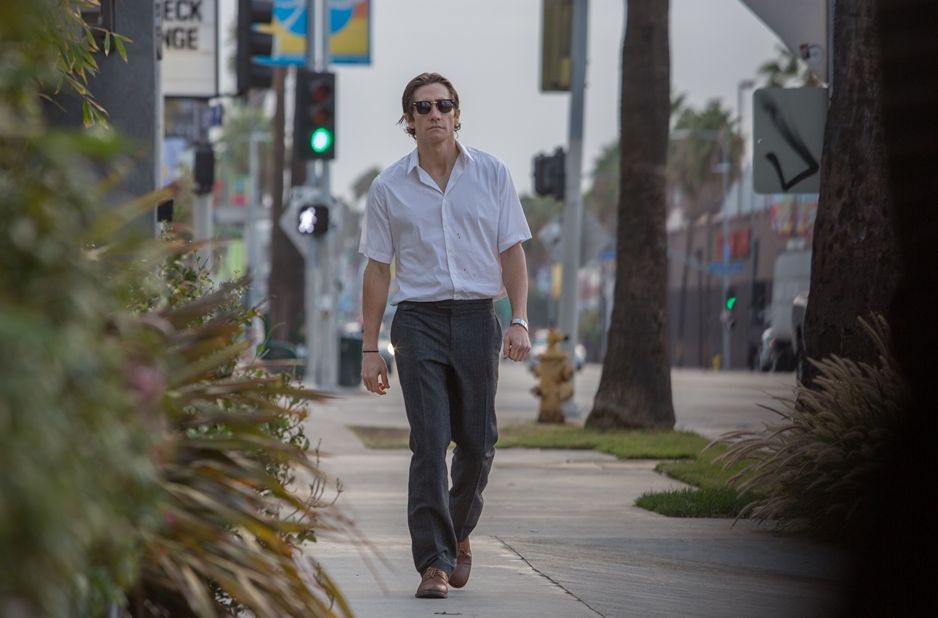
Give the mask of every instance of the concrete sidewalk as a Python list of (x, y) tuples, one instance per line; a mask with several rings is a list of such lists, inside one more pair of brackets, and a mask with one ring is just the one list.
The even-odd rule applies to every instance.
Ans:
[[(479, 616), (611, 617), (616, 616), (824, 616), (835, 612), (841, 567), (839, 556), (830, 548), (799, 539), (774, 535), (745, 520), (734, 527), (729, 519), (670, 519), (635, 507), (634, 501), (643, 491), (683, 486), (654, 472), (653, 461), (627, 462), (593, 452), (520, 449), (499, 449), (492, 472), (482, 519), (472, 538), (474, 561), (471, 582), (445, 600), (419, 600), (412, 597), (420, 578), (412, 565), (406, 519), (406, 494), (409, 451), (366, 450), (346, 427), (350, 425), (406, 426), (399, 389), (394, 383), (390, 395), (380, 398), (357, 390), (312, 410), (306, 435), (313, 441), (322, 439), (323, 469), (342, 480), (341, 506), (380, 554), (380, 560), (343, 539), (322, 538), (308, 552), (330, 573), (360, 617)], [(502, 423), (532, 420), (533, 399), (520, 394), (519, 368), (503, 364), (502, 386), (509, 385), (499, 396), (498, 414)], [(704, 417), (676, 399), (678, 425), (692, 426)]]

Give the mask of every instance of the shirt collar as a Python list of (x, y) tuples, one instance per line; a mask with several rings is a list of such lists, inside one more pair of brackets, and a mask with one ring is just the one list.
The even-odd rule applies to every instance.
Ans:
[[(410, 174), (419, 166), (419, 160), (417, 148), (414, 148), (408, 156), (407, 165), (407, 173)], [(474, 160), (468, 149), (457, 140), (456, 143), (457, 148), (464, 157), (466, 164)], [(457, 165), (459, 162), (459, 158), (457, 158)]]

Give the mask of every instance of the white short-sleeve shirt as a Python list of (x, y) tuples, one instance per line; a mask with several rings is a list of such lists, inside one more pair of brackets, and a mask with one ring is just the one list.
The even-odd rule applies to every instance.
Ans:
[(500, 298), (505, 295), (499, 254), (517, 243), (530, 239), (531, 235), (521, 204), (507, 168), (502, 161), (484, 152), (457, 143), (460, 151), (445, 190), (441, 190), (429, 174), (419, 166), (416, 149), (383, 171), (373, 182), (368, 196), (359, 249), (366, 257), (385, 264), (395, 263), (396, 274), (392, 282), (391, 303), (458, 299)]

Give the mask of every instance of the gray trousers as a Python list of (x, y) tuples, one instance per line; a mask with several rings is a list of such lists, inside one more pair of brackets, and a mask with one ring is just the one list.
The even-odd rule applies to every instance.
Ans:
[[(391, 329), (391, 339), (410, 428), (411, 460), (408, 491), (408, 519), (415, 567), (420, 572), (432, 566), (451, 573), (455, 567), (457, 541), (466, 539), (477, 524), (483, 506), (482, 493), (493, 461), (497, 432), (494, 404), (498, 376), (501, 330), (491, 300), (466, 300), (462, 301), (399, 302)], [(456, 444), (452, 462), (452, 487), (447, 476), (446, 456), (450, 440)]]

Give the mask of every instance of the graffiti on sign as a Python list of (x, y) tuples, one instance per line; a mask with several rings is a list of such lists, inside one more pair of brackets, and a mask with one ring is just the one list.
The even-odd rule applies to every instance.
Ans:
[(753, 163), (755, 192), (762, 194), (791, 193), (818, 193), (820, 186), (820, 161), (823, 148), (823, 137), (828, 101), (826, 88), (763, 88), (754, 92), (753, 105), (754, 146)]

